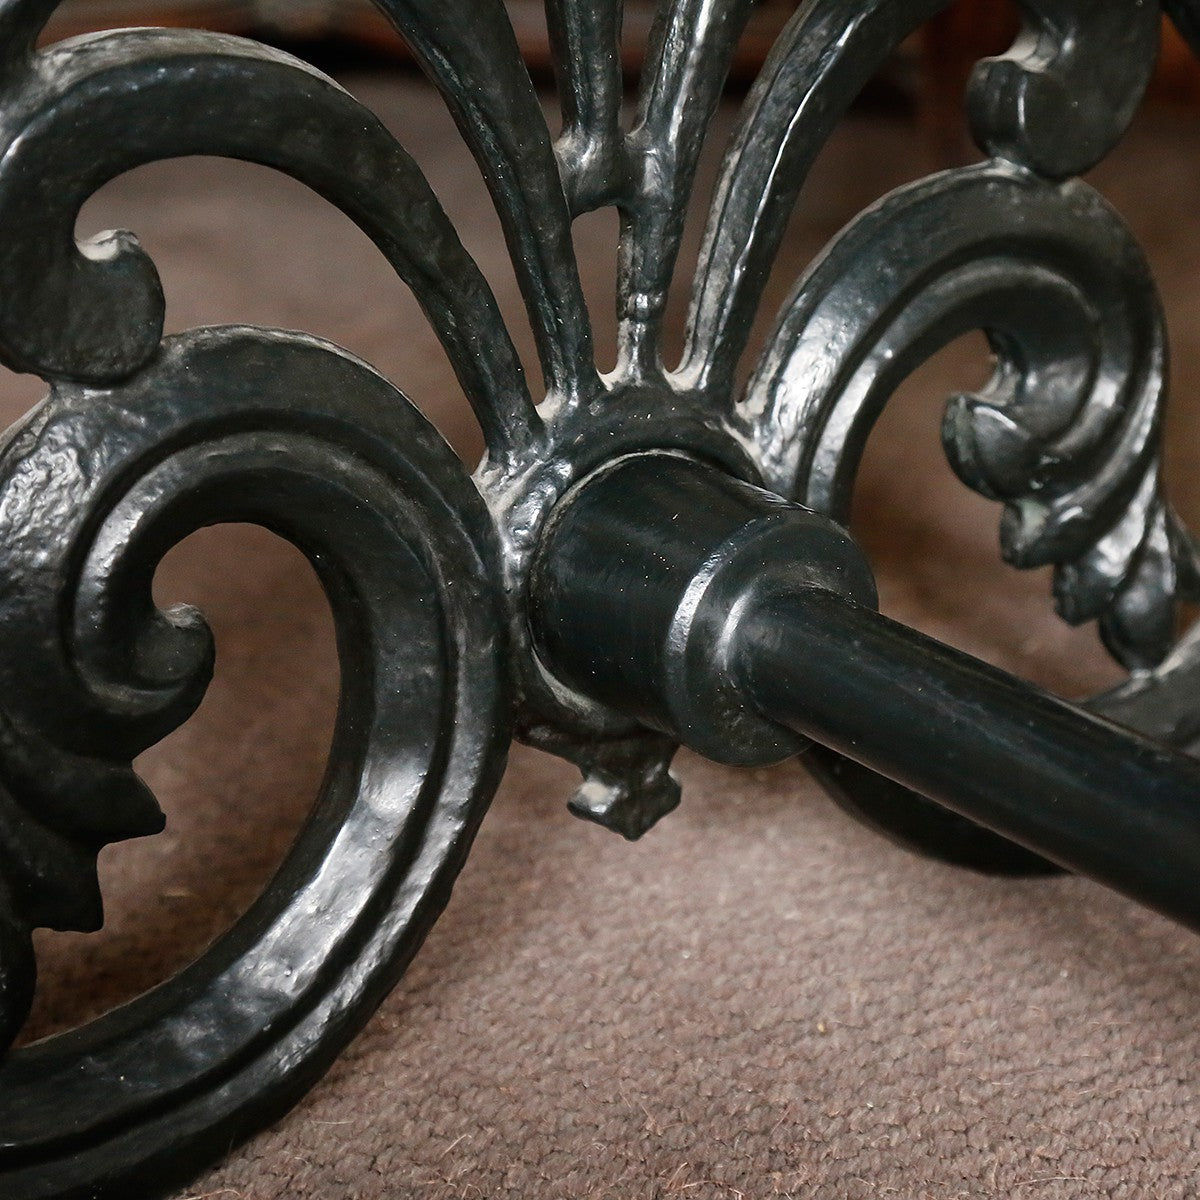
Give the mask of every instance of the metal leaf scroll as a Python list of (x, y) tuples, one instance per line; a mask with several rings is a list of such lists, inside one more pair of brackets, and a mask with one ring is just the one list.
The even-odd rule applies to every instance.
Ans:
[[(1150, 0), (1025, 0), (1023, 32), (1007, 54), (978, 65), (965, 103), (985, 161), (904, 187), (853, 220), (795, 285), (744, 396), (733, 385), (784, 229), (821, 147), (872, 73), (944, 0), (806, 0), (787, 23), (743, 106), (708, 213), (680, 364), (663, 361), (663, 320), (700, 159), (750, 0), (661, 0), (631, 122), (622, 115), (621, 0), (546, 0), (563, 124), (550, 129), (502, 0), (379, 0), (452, 112), (496, 206), (533, 332), (544, 390), (536, 398), (490, 289), (416, 165), (381, 123), (335, 83), (294, 58), (244, 40), (193, 31), (128, 30), (36, 48), (54, 0), (0, 0), (0, 361), (49, 381), (50, 396), (5, 437), (0, 460), (0, 1039), (16, 1036), (34, 993), (33, 927), (95, 929), (102, 917), (95, 856), (106, 843), (160, 829), (163, 816), (130, 763), (188, 716), (204, 694), (215, 649), (198, 613), (155, 610), (149, 585), (161, 555), (200, 524), (252, 519), (294, 541), (315, 564), (335, 613), (344, 686), (329, 770), (312, 816), (281, 871), (246, 917), (181, 976), (86, 1028), (9, 1054), (0, 1067), (0, 1194), (13, 1199), (161, 1194), (280, 1113), (312, 1083), (397, 979), (444, 903), (501, 771), (511, 732), (581, 765), (575, 812), (636, 838), (679, 801), (670, 740), (558, 681), (531, 649), (529, 569), (550, 513), (580, 479), (624, 454), (674, 450), (844, 517), (865, 438), (895, 387), (924, 357), (962, 331), (984, 329), (998, 360), (988, 387), (950, 402), (943, 433), (953, 466), (969, 485), (1002, 503), (1001, 547), (1015, 565), (1054, 564), (1058, 608), (1069, 621), (1094, 620), (1132, 682), (1098, 706), (1180, 743), (1199, 735), (1200, 634), (1172, 649), (1178, 601), (1200, 594), (1195, 543), (1165, 501), (1158, 476), (1167, 344), (1157, 296), (1142, 256), (1117, 214), (1076, 177), (1103, 157), (1123, 134), (1153, 70), (1162, 10)], [(79, 209), (110, 178), (155, 159), (200, 154), (246, 159), (290, 174), (350, 216), (415, 293), (482, 428), (487, 456), (471, 478), (405, 395), (359, 360), (315, 338), (260, 329), (212, 328), (163, 339), (164, 298), (156, 269), (130, 232), (75, 242)], [(832, 755), (814, 750), (804, 760), (846, 805), (910, 845), (988, 870), (1038, 870), (1041, 860)], [(572, 220), (603, 206), (619, 211), (617, 368), (600, 375), (572, 241)], [(1200, 4), (1170, 0), (1164, 6), (1194, 47), (1200, 43)]]
[(139, 1188), (165, 1170), (189, 1170), (225, 1149), (233, 1132), (287, 1104), (330, 1059), (391, 985), (441, 907), (503, 763), (507, 723), (503, 625), (495, 599), (495, 541), (483, 506), (446, 445), (400, 393), (351, 357), (311, 338), (234, 327), (169, 338), (136, 377), (108, 388), (63, 382), (10, 438), (0, 471), (7, 576), (0, 607), (8, 629), (0, 668), (9, 727), (35, 730), (18, 763), (5, 755), (7, 852), (68, 846), (75, 876), (6, 873), (17, 914), (26, 920), (83, 917), (70, 898), (94, 892), (94, 852), (101, 843), (153, 826), (156, 811), (129, 766), (133, 756), (188, 715), (202, 691), (212, 662), (208, 634), (195, 612), (157, 613), (149, 596), (153, 569), (164, 550), (199, 525), (225, 520), (255, 520), (297, 544), (315, 564), (333, 608), (342, 663), (342, 695), (327, 776), (312, 816), (271, 886), (232, 931), (182, 975), (101, 1021), (11, 1055), (0, 1069), (0, 1166), (7, 1196), (89, 1187)]
[[(1176, 523), (1158, 493), (1158, 450), (1164, 381), (1165, 334), (1153, 284), (1140, 253), (1116, 214), (1084, 183), (1048, 184), (1003, 162), (938, 175), (894, 194), (865, 214), (840, 237), (797, 288), (750, 387), (744, 412), (764, 453), (772, 486), (845, 520), (861, 450), (887, 398), (922, 358), (968, 329), (987, 329), (998, 364), (985, 392), (952, 401), (942, 431), (952, 463), (967, 484), (1006, 505), (1001, 536), (1006, 558), (1021, 567), (1057, 564), (1056, 592), (1060, 613), (1075, 622), (1099, 617), (1109, 646), (1128, 667), (1146, 667), (1159, 662), (1173, 643), (1176, 584), (1171, 546)], [(924, 248), (919, 260), (903, 252), (914, 241)]]

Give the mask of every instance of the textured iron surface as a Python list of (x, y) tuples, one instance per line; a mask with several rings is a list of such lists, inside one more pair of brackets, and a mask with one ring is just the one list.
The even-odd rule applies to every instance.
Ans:
[[(325, 786), (287, 863), (251, 912), (184, 974), (85, 1029), (10, 1053), (0, 1066), (0, 1195), (17, 1198), (148, 1195), (167, 1190), (284, 1110), (325, 1068), (403, 970), (442, 907), (499, 777), (512, 733), (581, 766), (575, 812), (635, 838), (680, 801), (668, 767), (679, 739), (725, 761), (761, 761), (801, 745), (776, 719), (843, 751), (812, 746), (804, 760), (845, 807), (916, 849), (984, 870), (1049, 871), (1044, 858), (907, 790), (914, 783), (953, 803), (955, 778), (914, 773), (893, 724), (867, 722), (854, 739), (801, 703), (804, 680), (777, 646), (745, 679), (733, 653), (741, 613), (759, 645), (785, 645), (812, 616), (874, 598), (869, 574), (842, 530), (866, 436), (895, 388), (926, 356), (966, 330), (985, 330), (997, 363), (986, 388), (950, 401), (942, 435), (964, 483), (1002, 504), (1001, 550), (1015, 566), (1054, 566), (1056, 605), (1067, 621), (1093, 621), (1131, 680), (1094, 707), (1175, 747), (1199, 738), (1200, 632), (1174, 643), (1179, 603), (1200, 598), (1200, 557), (1162, 493), (1159, 466), (1167, 349), (1161, 310), (1144, 258), (1119, 217), (1079, 176), (1112, 149), (1130, 121), (1153, 69), (1162, 10), (1156, 0), (1024, 0), (1025, 29), (1008, 54), (977, 66), (966, 105), (984, 161), (903, 187), (853, 220), (795, 285), (743, 390), (736, 385), (772, 263), (809, 170), (839, 118), (894, 48), (947, 0), (809, 0), (796, 10), (745, 102), (707, 218), (680, 363), (663, 361), (663, 321), (700, 157), (751, 0), (663, 0), (630, 127), (623, 121), (619, 0), (546, 0), (564, 123), (552, 134), (501, 0), (378, 0), (449, 105), (496, 205), (533, 332), (542, 387), (531, 386), (491, 291), (414, 162), (374, 116), (331, 80), (294, 58), (244, 40), (194, 31), (124, 30), (37, 49), (55, 0), (0, 0), (0, 362), (47, 380), (49, 397), (4, 438), (0, 464), (0, 1037), (12, 1043), (34, 994), (33, 927), (93, 930), (102, 920), (95, 856), (106, 843), (156, 832), (163, 816), (130, 764), (195, 710), (215, 651), (198, 613), (155, 610), (149, 585), (162, 554), (199, 525), (250, 519), (291, 539), (313, 561), (334, 609), (343, 674), (341, 708)], [(80, 206), (110, 178), (154, 159), (199, 154), (247, 159), (292, 175), (356, 221), (416, 295), (482, 428), (487, 454), (471, 477), (404, 394), (342, 350), (304, 335), (249, 328), (203, 329), (163, 340), (164, 296), (153, 264), (130, 232), (75, 242)], [(600, 374), (572, 243), (572, 220), (604, 206), (620, 212), (617, 367)], [(1050, 711), (1021, 688), (919, 648), (900, 689), (927, 663), (963, 703), (991, 686), (997, 720)], [(1082, 760), (1097, 729), (1105, 753), (1185, 786), (1192, 765), (1073, 711), (1063, 727)], [(992, 793), (965, 811), (1192, 920), (1191, 910), (1059, 843), (1048, 823), (998, 820)], [(785, 579), (821, 603), (742, 613), (738, 604)], [(854, 625), (830, 616), (821, 663), (853, 684), (854, 657), (833, 635)], [(890, 632), (870, 644), (874, 672), (920, 644)], [(1036, 746), (1013, 735), (1007, 753), (1031, 755), (1029, 807), (1047, 798)], [(1183, 36), (1200, 43), (1200, 3), (1164, 0)], [(649, 478), (597, 506), (594, 497), (648, 469)], [(596, 534), (656, 530), (648, 548)]]

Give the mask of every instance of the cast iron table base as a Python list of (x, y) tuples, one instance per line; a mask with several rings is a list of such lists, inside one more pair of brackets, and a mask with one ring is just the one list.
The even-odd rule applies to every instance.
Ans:
[[(744, 390), (737, 374), (769, 269), (810, 165), (851, 100), (895, 47), (946, 0), (807, 0), (784, 30), (744, 107), (709, 214), (680, 364), (663, 364), (661, 327), (697, 163), (751, 0), (664, 0), (631, 130), (621, 124), (620, 0), (547, 0), (565, 127), (552, 139), (500, 0), (378, 0), (445, 97), (494, 197), (537, 343), (544, 392), (537, 404), (491, 292), (414, 162), (373, 116), (333, 82), (291, 57), (241, 39), (190, 31), (123, 30), (36, 49), (56, 0), (0, 0), (0, 361), (48, 381), (50, 395), (4, 438), (0, 470), (0, 1032), (9, 1046), (27, 1016), (35, 982), (32, 928), (95, 930), (103, 919), (95, 858), (105, 843), (157, 832), (164, 817), (130, 764), (193, 712), (212, 672), (213, 640), (193, 609), (156, 610), (150, 584), (161, 555), (195, 528), (221, 521), (256, 521), (296, 543), (314, 563), (336, 616), (343, 689), (329, 768), (312, 816), (268, 890), (228, 934), (178, 977), (85, 1028), (9, 1053), (0, 1066), (0, 1193), (11, 1199), (162, 1195), (283, 1112), (317, 1079), (399, 977), (443, 906), (516, 737), (575, 760), (584, 776), (573, 811), (636, 838), (680, 801), (668, 764), (679, 742), (723, 762), (768, 763), (812, 745), (803, 760), (845, 807), (918, 851), (993, 872), (1082, 871), (1200, 928), (1200, 765), (1187, 754), (1199, 732), (1200, 633), (1176, 638), (1179, 604), (1200, 599), (1198, 546), (1163, 497), (1159, 467), (1166, 347), (1162, 313), (1144, 258), (1119, 216), (1078, 177), (1108, 152), (1129, 124), (1154, 67), (1162, 12), (1156, 0), (1023, 0), (1025, 31), (1007, 55), (977, 66), (967, 104), (983, 161), (902, 187), (853, 220), (797, 283)], [(79, 207), (113, 176), (155, 159), (199, 153), (251, 160), (293, 175), (353, 218), (415, 292), (483, 429), (487, 456), (470, 476), (409, 399), (360, 360), (314, 337), (256, 328), (206, 328), (163, 339), (163, 296), (154, 266), (128, 232), (76, 244)], [(949, 402), (943, 442), (963, 482), (1003, 504), (1001, 549), (1015, 566), (1054, 566), (1056, 606), (1067, 621), (1093, 622), (1130, 681), (1084, 711), (878, 616), (871, 572), (843, 528), (865, 438), (896, 385), (931, 352), (972, 328), (987, 332), (997, 363), (987, 387)], [(608, 205), (621, 213), (618, 367), (598, 373), (570, 233), (574, 217)], [(1168, 16), (1200, 47), (1200, 1), (1163, 0)]]

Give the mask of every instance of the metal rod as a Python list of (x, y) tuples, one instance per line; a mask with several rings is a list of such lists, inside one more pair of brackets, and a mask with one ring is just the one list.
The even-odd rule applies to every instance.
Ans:
[(870, 572), (850, 537), (830, 521), (696, 461), (661, 453), (628, 458), (590, 478), (564, 502), (544, 542), (534, 579), (533, 629), (542, 659), (567, 685), (714, 758), (733, 763), (771, 762), (801, 750), (810, 738), (1060, 865), (1094, 878), (1200, 930), (1200, 762), (1061, 699), (878, 614)]
[(765, 715), (846, 755), (1064, 866), (1101, 881), (1189, 925), (1200, 929), (1200, 763), (1084, 710), (827, 590), (800, 589), (762, 596), (738, 624), (737, 673), (749, 696)]

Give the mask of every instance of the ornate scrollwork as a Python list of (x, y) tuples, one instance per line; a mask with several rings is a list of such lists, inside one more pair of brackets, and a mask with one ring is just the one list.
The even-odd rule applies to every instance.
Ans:
[[(51, 396), (7, 437), (0, 468), (0, 1039), (16, 1034), (33, 993), (32, 926), (95, 928), (101, 914), (94, 859), (104, 843), (158, 829), (162, 813), (131, 769), (132, 758), (191, 714), (207, 683), (214, 647), (197, 613), (156, 611), (149, 584), (161, 554), (200, 523), (254, 519), (296, 542), (317, 567), (337, 616), (344, 691), (328, 776), (311, 821), (272, 887), (232, 932), (181, 977), (83, 1031), (14, 1053), (0, 1066), (0, 1176), (6, 1196), (123, 1195), (181, 1177), (291, 1102), (328, 1062), (395, 979), (437, 915), (498, 777), (509, 731), (573, 759), (586, 776), (573, 810), (635, 838), (678, 802), (670, 739), (557, 680), (531, 649), (529, 567), (550, 513), (576, 483), (624, 454), (679, 451), (843, 517), (865, 437), (897, 383), (930, 351), (968, 328), (988, 331), (999, 366), (981, 394), (952, 400), (943, 432), (952, 463), (969, 485), (1003, 503), (1002, 548), (1016, 565), (1055, 564), (1058, 608), (1070, 620), (1098, 619), (1108, 646), (1136, 675), (1108, 710), (1183, 739), (1182, 696), (1200, 669), (1196, 637), (1169, 655), (1178, 599), (1200, 593), (1194, 545), (1162, 497), (1158, 469), (1166, 337), (1145, 262), (1117, 214), (1074, 176), (1104, 156), (1124, 130), (1152, 71), (1160, 11), (1150, 0), (1025, 0), (1026, 30), (1009, 54), (977, 68), (968, 107), (986, 162), (902, 188), (854, 220), (796, 286), (743, 398), (733, 387), (770, 266), (812, 162), (852, 99), (896, 45), (947, 0), (810, 0), (787, 24), (744, 108), (709, 213), (680, 364), (663, 362), (662, 322), (701, 152), (750, 0), (663, 0), (631, 129), (621, 123), (620, 0), (546, 0), (563, 101), (563, 132), (552, 137), (501, 0), (378, 0), (449, 104), (495, 201), (534, 334), (546, 394), (537, 406), (492, 294), (417, 167), (376, 118), (329, 79), (287, 55), (238, 39), (195, 32), (121, 31), (34, 50), (54, 0), (0, 0), (0, 361), (49, 380)], [(75, 244), (78, 210), (105, 181), (143, 162), (196, 153), (246, 158), (292, 175), (347, 213), (372, 239), (425, 308), (481, 426), (488, 452), (472, 481), (402, 392), (341, 350), (301, 335), (234, 327), (162, 339), (164, 300), (155, 267), (128, 232)], [(806, 759), (856, 810), (909, 842), (973, 864), (1028, 871), (1041, 861), (832, 755)], [(618, 367), (600, 375), (571, 238), (572, 219), (604, 205), (620, 209)], [(1193, 37), (1197, 6), (1177, 0), (1167, 8)]]
[[(0, 1068), (1, 1165), (9, 1195), (37, 1194), (36, 1181), (140, 1180), (167, 1150), (201, 1162), (244, 1120), (241, 1109), (268, 1111), (296, 1092), (298, 1080), (330, 1058), (403, 966), (441, 906), (502, 765), (508, 718), (495, 543), (486, 511), (447, 446), (394, 387), (342, 351), (304, 336), (231, 327), (170, 338), (136, 377), (108, 387), (62, 382), (9, 440), (0, 470), (6, 576), (0, 611), (11, 636), (0, 653), (6, 727), (25, 734), (19, 762), (4, 743), (5, 870), (15, 911), (24, 923), (92, 924), (95, 852), (105, 841), (151, 830), (162, 818), (130, 767), (131, 758), (186, 717), (204, 690), (211, 662), (210, 638), (197, 613), (156, 611), (149, 592), (154, 568), (163, 551), (197, 526), (224, 520), (256, 520), (297, 544), (314, 563), (334, 608), (342, 665), (342, 696), (327, 777), (311, 820), (268, 891), (230, 934), (185, 974), (98, 1025), (13, 1055)], [(137, 1152), (115, 1148), (136, 1130)]]
[(415, 163), (375, 117), (331, 80), (293, 58), (237, 38), (187, 30), (119, 31), (59, 44), (8, 67), (2, 101), (3, 164), (0, 168), (0, 267), (9, 283), (0, 302), (0, 358), (15, 370), (98, 383), (123, 378), (150, 361), (161, 339), (164, 303), (156, 270), (130, 233), (110, 233), (80, 248), (74, 240), (75, 221), (84, 201), (106, 181), (143, 163), (182, 155), (210, 154), (256, 161), (291, 175), (341, 208), (370, 236), (421, 303), (444, 344), (483, 429), (490, 452), (501, 459), (536, 437), (537, 425), (522, 369), (490, 291)]
[[(997, 361), (993, 379), (979, 395), (957, 397), (948, 408), (942, 435), (953, 466), (970, 487), (1006, 504), (1000, 540), (1007, 560), (1020, 567), (1055, 564), (1059, 613), (1075, 622), (1099, 617), (1106, 642), (1126, 666), (1145, 667), (1158, 663), (1173, 643), (1179, 587), (1176, 522), (1160, 496), (1158, 451), (1164, 382), (1165, 335), (1156, 293), (1143, 257), (1118, 216), (1084, 183), (1050, 184), (1005, 163), (987, 163), (915, 184), (886, 198), (848, 227), (798, 285), (750, 386), (744, 412), (774, 488), (845, 519), (859, 459), (874, 420), (897, 385), (925, 356), (968, 329), (987, 329)], [(904, 252), (914, 242), (923, 248), (919, 259)]]
[(512, 717), (497, 537), (485, 505), (445, 443), (400, 391), (342, 351), (305, 336), (244, 329), (210, 329), (161, 341), (163, 300), (155, 269), (129, 233), (75, 246), (75, 216), (91, 192), (119, 172), (166, 155), (209, 153), (252, 159), (289, 172), (341, 207), (368, 233), (421, 301), (479, 418), (494, 471), (538, 440), (540, 423), (490, 291), (413, 162), (373, 116), (328, 79), (286, 56), (234, 39), (192, 32), (124, 31), (31, 51), (51, 4), (11, 3), (0, 9), (6, 40), (0, 87), (0, 272), (0, 357), (52, 381), (51, 396), (8, 436), (0, 456), (1, 622), (0, 801), (0, 1034), (10, 1041), (27, 1013), (34, 977), (30, 927), (95, 929), (101, 918), (95, 856), (104, 843), (160, 829), (163, 815), (130, 766), (135, 755), (188, 717), (206, 687), (214, 648), (198, 613), (155, 610), (149, 586), (160, 555), (199, 524), (256, 520), (295, 542), (313, 561), (334, 609), (343, 674), (342, 700), (326, 780), (310, 821), (272, 885), (242, 921), (183, 975), (89, 1028), (11, 1054), (0, 1068), (3, 1191), (12, 1196), (158, 1187), (201, 1166), (247, 1128), (287, 1103), (329, 1062), (403, 968), (441, 908), (502, 767)]
[[(1155, 5), (1134, 0), (1099, 11), (1084, 1), (1024, 3), (1025, 28), (1008, 54), (977, 67), (970, 94), (971, 126), (992, 164), (915, 186), (879, 203), (846, 232), (799, 283), (735, 416), (771, 485), (845, 518), (850, 481), (873, 415), (908, 371), (955, 328), (985, 327), (1036, 271), (1003, 238), (1049, 198), (1055, 185), (1103, 157), (1124, 131), (1152, 72), (1160, 17)], [(1108, 287), (1130, 325), (1113, 316), (1104, 348), (1090, 344), (1085, 300), (1070, 302), (1070, 278), (1059, 281), (1055, 330), (1038, 333), (1044, 351), (1040, 376), (996, 376), (989, 397), (958, 403), (946, 431), (951, 456), (968, 482), (1007, 502), (1004, 549), (1017, 563), (1056, 562), (1059, 611), (1074, 621), (1099, 616), (1105, 640), (1124, 662), (1141, 669), (1163, 657), (1174, 635), (1175, 608), (1191, 577), (1183, 536), (1159, 493), (1156, 464), (1162, 343), (1157, 301), (1128, 233), (1115, 232), (1126, 266)], [(832, 1), (803, 6), (779, 40), (753, 90), (726, 157), (700, 256), (684, 357), (675, 379), (721, 402), (728, 395), (776, 249), (810, 166), (834, 125), (890, 46), (943, 5), (875, 3), (849, 6)], [(803, 761), (845, 806), (908, 845), (993, 871), (1044, 870), (1047, 864), (837, 756), (817, 749)], [(1089, 362), (1107, 371), (1110, 395), (1095, 394), (1071, 444), (1064, 430), (1092, 387), (1078, 372)], [(910, 218), (956, 190), (960, 201), (949, 231)], [(1054, 277), (1065, 273), (1053, 229), (1040, 249), (1022, 242)], [(1008, 265), (989, 273), (953, 257), (956, 235), (963, 254)], [(1106, 256), (1098, 237), (1089, 252), (1063, 251), (1077, 268)], [(1016, 394), (989, 408), (1023, 377), (1030, 385), (1024, 410), (1015, 410)], [(953, 283), (975, 276), (975, 301), (952, 297)], [(1087, 189), (1069, 184), (1062, 198), (1084, 199)], [(1115, 215), (1098, 210), (1106, 229), (1121, 225)], [(1075, 229), (1062, 243), (1069, 248), (1085, 236)], [(1093, 215), (1063, 212), (1062, 224)], [(1061, 329), (1075, 307), (1074, 334)], [(1042, 488), (1052, 478), (1059, 506)]]
[(1024, 23), (1018, 39), (1007, 54), (977, 64), (966, 99), (973, 132), (981, 149), (996, 159), (1021, 164), (1045, 179), (1059, 181), (1085, 173), (1107, 155), (1127, 129), (1151, 78), (1158, 50), (1160, 15), (1156, 4), (1142, 0), (1126, 0), (1100, 7), (1085, 0), (1020, 0)]

